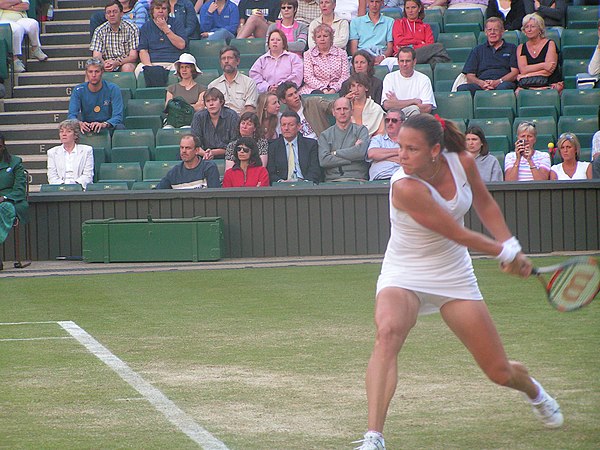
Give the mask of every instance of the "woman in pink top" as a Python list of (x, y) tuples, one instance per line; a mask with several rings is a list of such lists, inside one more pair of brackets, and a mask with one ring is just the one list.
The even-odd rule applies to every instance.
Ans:
[(289, 51), (290, 51), (302, 56), (307, 44), (308, 27), (305, 23), (296, 21), (295, 19), (298, 8), (298, 0), (281, 0), (281, 19), (277, 19), (276, 23), (270, 25), (267, 31), (267, 34), (274, 29), (279, 29), (286, 35)]
[(313, 35), (316, 45), (313, 49), (306, 51), (304, 55), (304, 85), (299, 91), (300, 94), (320, 93), (327, 94), (337, 93), (340, 89), (343, 82), (350, 76), (349, 71), (348, 57), (345, 51), (333, 45), (334, 39), (334, 33), (332, 28), (326, 24), (320, 24), (315, 29)]
[(428, 63), (433, 64), (440, 62), (450, 62), (451, 60), (446, 51), (442, 43), (434, 43), (434, 37), (430, 25), (423, 22), (425, 14), (423, 5), (421, 0), (406, 0), (404, 7), (403, 18), (395, 20), (392, 32), (393, 36), (394, 54), (397, 55), (399, 48), (406, 46), (410, 46), (414, 48), (416, 52), (418, 64)]
[(276, 92), (278, 86), (285, 81), (292, 81), (299, 87), (302, 83), (304, 70), (302, 59), (297, 55), (288, 51), (287, 39), (284, 33), (280, 29), (276, 29), (269, 32), (267, 40), (269, 50), (256, 61), (250, 70), (249, 75), (256, 83), (259, 92)]

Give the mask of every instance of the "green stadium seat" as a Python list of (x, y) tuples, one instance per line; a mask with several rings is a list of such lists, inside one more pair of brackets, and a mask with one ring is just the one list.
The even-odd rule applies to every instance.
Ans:
[[(451, 88), (455, 80), (460, 73), (462, 73), (463, 64), (451, 63), (437, 63), (433, 71), (434, 75), (434, 83), (435, 91), (444, 91), (444, 89), (440, 89), (441, 87), (447, 85), (449, 82), (450, 88)], [(443, 85), (439, 82), (443, 82), (446, 84)], [(446, 91), (450, 91), (450, 89), (446, 89)]]
[[(598, 109), (600, 105), (600, 89), (564, 89), (561, 95), (561, 106), (563, 115), (574, 115), (572, 114), (567, 114), (566, 108), (571, 107), (574, 109), (585, 106), (590, 106), (596, 110), (590, 114), (598, 114)], [(579, 115), (588, 115), (582, 112), (581, 111)]]
[(591, 29), (596, 27), (600, 13), (600, 6), (596, 5), (568, 5), (567, 10), (567, 28), (569, 29), (586, 28)]
[(476, 125), (483, 129), (486, 137), (493, 136), (506, 136), (511, 143), (513, 141), (512, 134), (512, 125), (507, 118), (499, 118), (477, 119), (473, 119), (469, 120), (468, 126), (470, 127)]
[(560, 97), (557, 91), (553, 89), (539, 90), (521, 90), (517, 96), (517, 101), (518, 115), (521, 116), (533, 117), (542, 116), (552, 116), (557, 118), (560, 111)]
[(178, 147), (182, 136), (186, 134), (190, 134), (192, 130), (188, 129), (164, 128), (166, 129), (160, 129), (156, 134), (156, 146), (175, 145)]
[(220, 76), (219, 70), (217, 69), (202, 69), (202, 74), (199, 74), (195, 80), (199, 85), (207, 86), (214, 80)]
[(479, 31), (483, 30), (484, 18), (482, 11), (477, 8), (472, 9), (449, 9), (444, 12), (443, 19), (444, 30), (446, 33), (451, 32), (452, 26), (464, 24), (475, 24), (479, 27)]
[(0, 78), (7, 81), (10, 77), (10, 70), (9, 61), (13, 59), (9, 57), (9, 52), (7, 46), (4, 41), (0, 41)]
[(393, 7), (391, 8), (385, 8), (381, 9), (381, 14), (391, 18), (394, 19), (399, 19), (403, 17), (403, 12), (402, 8)]
[(112, 139), (112, 147), (124, 147), (143, 146), (147, 146), (151, 153), (154, 151), (155, 143), (154, 133), (152, 129), (138, 129), (134, 130), (115, 130)]
[(159, 146), (157, 145), (155, 149), (154, 156), (154, 160), (159, 161), (172, 161), (180, 159), (180, 149), (179, 145), (171, 145)]
[(430, 64), (416, 64), (415, 66), (415, 70), (428, 76), (433, 86), (434, 77), (433, 76), (433, 71)]
[(564, 59), (562, 65), (562, 73), (566, 90), (567, 89), (573, 89), (577, 88), (576, 77), (577, 73), (586, 73), (588, 68), (588, 64), (589, 60), (579, 59)]
[(443, 31), (443, 14), (441, 10), (439, 9), (426, 9), (425, 12), (424, 23), (429, 23), (427, 24), (436, 23), (440, 26), (440, 31)]
[[(198, 58), (207, 57), (213, 58), (219, 61), (220, 57), (220, 53), (221, 49), (227, 45), (226, 41), (223, 39), (218, 40), (196, 39), (189, 39), (188, 49), (189, 53), (193, 55), (198, 62)], [(199, 66), (202, 71), (205, 67)]]
[(250, 69), (256, 61), (264, 52), (260, 54), (242, 54), (240, 57), (240, 63), (239, 67), (241, 68), (245, 68)]
[(158, 181), (137, 181), (132, 184), (131, 190), (154, 190), (158, 184)]
[(237, 48), (241, 55), (246, 54), (264, 54), (266, 50), (266, 42), (264, 38), (249, 38), (239, 39), (235, 38), (230, 40), (230, 45)]
[(165, 99), (137, 99), (135, 98), (130, 100), (128, 104), (126, 116), (145, 116), (160, 115), (163, 113), (165, 106)]
[(505, 165), (504, 166), (504, 161), (506, 154), (504, 151), (500, 150), (499, 151), (493, 150), (490, 149), (489, 154), (493, 156), (497, 159), (499, 163), (503, 173), (504, 173), (504, 169)]
[(590, 59), (598, 43), (598, 33), (596, 28), (592, 29), (565, 29), (561, 36), (561, 50), (563, 59)]
[(377, 65), (375, 66), (374, 67), (374, 75), (378, 78), (382, 80), (386, 75), (390, 73), (390, 71), (387, 65)]
[(102, 147), (94, 147), (93, 149), (94, 165), (94, 180), (96, 180), (99, 172), (100, 165), (105, 162), (109, 162), (107, 161), (107, 157), (106, 150)]
[(560, 116), (558, 123), (558, 132), (559, 136), (564, 133), (568, 132), (576, 134), (582, 147), (591, 147), (592, 138), (594, 134), (599, 128), (598, 118), (597, 114), (592, 116)]
[(128, 147), (113, 147), (110, 152), (110, 161), (114, 163), (138, 162), (142, 168), (145, 163), (151, 159), (151, 155), (148, 146), (130, 146)]
[(91, 146), (94, 148), (102, 148), (108, 151), (112, 147), (110, 134), (107, 129), (103, 129), (98, 133), (82, 133), (80, 138), (79, 143)]
[(135, 162), (126, 162), (124, 163), (105, 163), (101, 164), (99, 177), (98, 178), (100, 182), (107, 181), (142, 181), (142, 170), (139, 163)]
[(125, 181), (115, 181), (103, 182), (101, 181), (96, 183), (90, 184), (86, 187), (88, 192), (93, 191), (120, 191), (129, 190), (129, 184)]
[(600, 105), (568, 105), (563, 107), (562, 115), (568, 116), (587, 115), (597, 115), (599, 112)]
[(447, 50), (461, 48), (467, 48), (471, 51), (477, 44), (477, 40), (475, 34), (472, 32), (464, 32), (462, 33), (441, 33), (438, 37), (438, 42), (442, 43)]
[(131, 130), (142, 129), (146, 129), (151, 128), (154, 134), (163, 127), (163, 120), (161, 115), (145, 115), (139, 116), (129, 115), (124, 118), (124, 125), (126, 129)]
[(220, 59), (218, 57), (210, 56), (200, 56), (196, 58), (196, 60), (198, 66), (202, 72), (209, 71), (217, 71), (217, 73), (221, 73)]
[(529, 122), (535, 125), (538, 136), (544, 135), (550, 137), (549, 141), (555, 142), (554, 141), (557, 135), (557, 124), (556, 119), (552, 116), (540, 117), (537, 116), (533, 117), (516, 117), (513, 122), (513, 135), (517, 140), (517, 129), (519, 125), (524, 122)]
[(463, 91), (461, 92), (435, 92), (434, 94), (437, 107), (434, 112), (444, 118), (453, 119), (458, 118), (465, 119), (469, 119), (473, 117), (473, 101), (470, 92)]
[(218, 169), (221, 180), (222, 179), (224, 175), (225, 169), (225, 160), (223, 159), (214, 159), (213, 161), (216, 165)]
[(455, 124), (459, 130), (463, 133), (465, 133), (467, 128), (465, 120), (461, 118), (450, 118), (452, 119), (447, 119), (449, 120)]
[(147, 87), (145, 88), (139, 88), (135, 90), (134, 98), (138, 99), (161, 99), (165, 102), (166, 91), (166, 87)]
[(484, 90), (475, 91), (474, 100), (474, 117), (479, 118), (502, 117), (506, 117), (512, 120), (516, 112), (516, 98), (513, 90), (492, 90), (488, 91)]
[(136, 78), (133, 72), (103, 72), (103, 80), (114, 83), (121, 88), (128, 89), (134, 94), (137, 86)]
[(499, 153), (506, 154), (511, 151), (513, 144), (509, 140), (507, 136), (486, 136), (486, 141), (487, 139), (488, 146), (490, 153), (498, 154)]
[(432, 23), (428, 23), (432, 31), (432, 33), (434, 37), (434, 41), (437, 42), (439, 35), (442, 31), (442, 26), (440, 23), (434, 22), (430, 22)]
[(55, 192), (79, 192), (83, 191), (82, 185), (76, 184), (42, 184), (40, 187), (40, 192), (46, 192), (44, 193)]
[(173, 167), (179, 164), (182, 161), (149, 161), (144, 165), (143, 172), (143, 181), (160, 181), (169, 171)]

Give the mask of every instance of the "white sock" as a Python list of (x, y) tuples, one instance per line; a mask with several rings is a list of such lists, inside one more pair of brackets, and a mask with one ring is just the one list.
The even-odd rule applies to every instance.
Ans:
[(383, 434), (380, 432), (373, 430), (368, 430), (366, 434), (374, 434), (381, 438), (383, 438)]
[(533, 404), (538, 404), (542, 402), (546, 396), (545, 390), (544, 389), (539, 382), (532, 377), (530, 377), (531, 381), (538, 387), (538, 393), (535, 399), (529, 399), (529, 401)]

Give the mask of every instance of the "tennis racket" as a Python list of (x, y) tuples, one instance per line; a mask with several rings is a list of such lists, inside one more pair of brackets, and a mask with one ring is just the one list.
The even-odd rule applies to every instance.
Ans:
[[(568, 260), (560, 264), (544, 267), (534, 268), (532, 272), (543, 284), (547, 294), (548, 300), (553, 307), (562, 312), (574, 311), (583, 307), (591, 302), (600, 290), (600, 268), (596, 259), (589, 257), (576, 257)], [(548, 282), (542, 274), (551, 274)]]

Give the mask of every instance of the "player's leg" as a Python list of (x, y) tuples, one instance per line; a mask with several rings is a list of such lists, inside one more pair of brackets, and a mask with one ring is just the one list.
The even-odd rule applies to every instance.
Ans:
[(391, 287), (381, 290), (377, 297), (375, 309), (376, 337), (373, 351), (369, 361), (366, 378), (366, 386), (368, 402), (368, 430), (382, 432), (388, 407), (396, 389), (397, 381), (397, 356), (411, 328), (415, 325), (420, 303), (418, 299), (414, 293), (404, 289)]
[(483, 301), (467, 301), (457, 300), (445, 304), (441, 309), (441, 315), (449, 327), (470, 351), (477, 363), (488, 377), (497, 384), (521, 391), (528, 397), (531, 403), (535, 406), (534, 411), (547, 427), (556, 427), (562, 425), (562, 415), (556, 401), (545, 392), (541, 385), (531, 378), (525, 366), (518, 362), (508, 360), (501, 341), (486, 305)]

